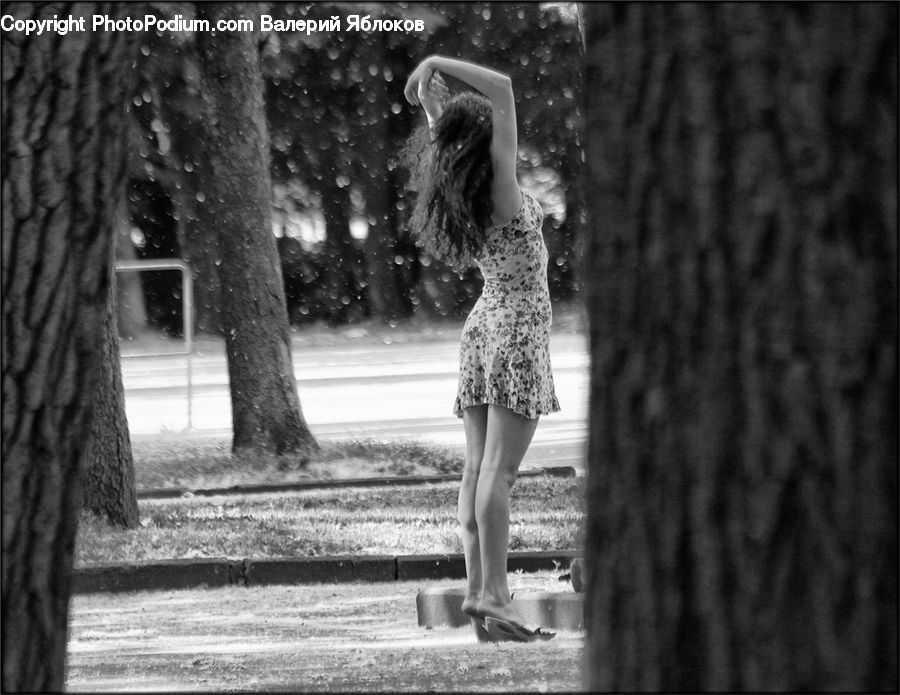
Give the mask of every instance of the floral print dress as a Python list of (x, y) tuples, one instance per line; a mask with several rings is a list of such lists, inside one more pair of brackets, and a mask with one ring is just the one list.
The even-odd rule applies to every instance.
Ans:
[(465, 408), (476, 405), (491, 404), (504, 406), (530, 419), (559, 410), (551, 368), (549, 341), (552, 316), (547, 280), (548, 253), (541, 232), (543, 212), (538, 202), (528, 192), (522, 191), (522, 206), (516, 216), (503, 226), (491, 228), (475, 261), (484, 277), (484, 287), (463, 328), (459, 353), (460, 367), (457, 397), (452, 411), (460, 418)]

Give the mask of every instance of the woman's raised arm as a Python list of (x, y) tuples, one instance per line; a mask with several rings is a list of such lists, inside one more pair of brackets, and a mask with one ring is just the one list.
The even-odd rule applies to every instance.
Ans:
[(419, 102), (418, 93), (420, 84), (426, 84), (436, 70), (466, 83), (483, 94), (490, 101), (492, 110), (492, 128), (491, 157), (494, 177), (492, 194), (495, 221), (502, 221), (513, 217), (519, 210), (521, 199), (516, 176), (517, 130), (514, 94), (509, 76), (474, 63), (442, 56), (429, 56), (420, 63), (408, 78), (404, 92), (408, 101), (416, 106)]

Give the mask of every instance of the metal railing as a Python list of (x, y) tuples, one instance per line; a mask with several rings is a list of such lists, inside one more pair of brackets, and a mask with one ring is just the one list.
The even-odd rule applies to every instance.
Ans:
[(182, 298), (183, 310), (183, 316), (182, 321), (185, 346), (183, 350), (163, 352), (130, 353), (122, 356), (130, 358), (155, 357), (174, 355), (186, 355), (187, 367), (187, 428), (192, 430), (192, 363), (193, 341), (193, 298), (192, 277), (189, 264), (179, 259), (160, 259), (154, 260), (118, 261), (114, 265), (116, 272), (139, 272), (155, 270), (180, 270), (182, 274), (183, 286)]

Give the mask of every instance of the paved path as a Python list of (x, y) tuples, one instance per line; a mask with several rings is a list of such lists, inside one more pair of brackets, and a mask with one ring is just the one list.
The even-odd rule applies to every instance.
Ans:
[[(325, 347), (294, 346), (293, 359), (303, 411), (313, 433), (324, 440), (355, 437), (381, 439), (414, 438), (462, 449), (465, 443), (461, 423), (450, 411), (456, 387), (458, 340), (442, 340), (384, 344), (348, 339), (347, 344)], [(551, 346), (557, 392), (563, 411), (543, 419), (522, 468), (569, 465), (582, 471), (588, 387), (588, 359), (584, 337), (574, 332), (554, 335)], [(133, 436), (157, 435), (167, 431), (183, 432), (188, 429), (187, 364), (186, 356), (128, 357), (135, 349), (123, 344), (123, 376), (129, 425)], [(203, 340), (191, 358), (191, 434), (224, 437), (230, 436), (231, 413), (223, 343)]]

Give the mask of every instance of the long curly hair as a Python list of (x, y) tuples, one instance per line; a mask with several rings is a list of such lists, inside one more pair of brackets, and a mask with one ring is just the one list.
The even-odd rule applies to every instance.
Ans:
[(416, 197), (410, 220), (412, 232), (426, 252), (459, 269), (468, 267), (481, 249), (487, 228), (492, 224), (493, 207), (491, 197), (493, 173), (490, 154), (492, 134), (492, 112), (489, 99), (473, 93), (463, 93), (449, 100), (431, 132), (427, 125), (420, 126), (410, 135), (396, 160), (409, 171), (408, 189), (415, 193)]

